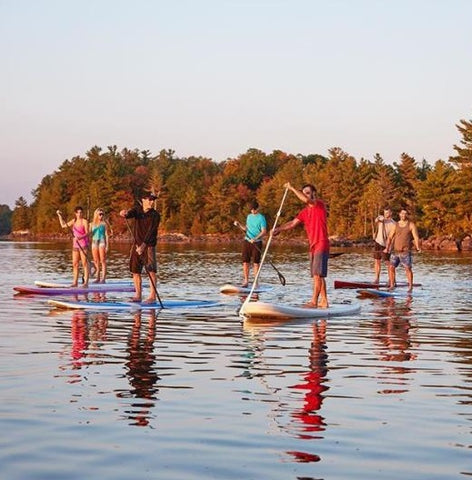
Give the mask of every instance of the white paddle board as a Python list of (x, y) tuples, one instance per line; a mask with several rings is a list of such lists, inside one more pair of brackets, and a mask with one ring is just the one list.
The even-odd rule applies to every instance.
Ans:
[(281, 319), (312, 318), (354, 315), (359, 312), (361, 307), (359, 303), (348, 303), (332, 304), (327, 308), (312, 308), (256, 301), (244, 304), (239, 315), (251, 320), (259, 319), (263, 320), (272, 319), (276, 320)]

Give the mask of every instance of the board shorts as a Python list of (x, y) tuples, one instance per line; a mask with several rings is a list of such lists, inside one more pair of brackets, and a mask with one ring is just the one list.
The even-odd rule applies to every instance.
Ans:
[(323, 277), (327, 277), (328, 267), (329, 252), (318, 252), (314, 253), (310, 252), (310, 269), (311, 277), (318, 276)]
[(412, 266), (412, 256), (411, 252), (401, 252), (397, 253), (391, 254), (390, 260), (390, 264), (395, 268), (400, 264), (401, 264), (406, 268), (411, 268)]
[(389, 253), (385, 253), (384, 251), (385, 247), (378, 243), (379, 242), (374, 241), (373, 256), (374, 259), (379, 260), (389, 261), (390, 259), (391, 254)]
[(93, 249), (106, 248), (106, 244), (105, 239), (99, 239), (97, 240), (92, 240), (91, 247)]
[(259, 241), (252, 243), (246, 239), (243, 244), (242, 259), (243, 263), (250, 263), (259, 264), (261, 259), (262, 251), (262, 241)]
[(136, 247), (134, 243), (131, 249), (130, 256), (129, 268), (131, 273), (136, 274), (141, 274), (144, 268), (148, 272), (157, 272), (157, 268), (156, 251), (155, 247), (147, 246), (143, 253), (140, 256), (136, 251)]

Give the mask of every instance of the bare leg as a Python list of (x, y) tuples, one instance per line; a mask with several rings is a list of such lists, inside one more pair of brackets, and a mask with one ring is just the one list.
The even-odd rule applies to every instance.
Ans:
[(389, 289), (394, 289), (396, 284), (396, 267), (390, 264), (388, 268), (389, 278)]
[(132, 299), (135, 301), (139, 301), (140, 303), (142, 296), (142, 281), (141, 274), (139, 274), (133, 273), (133, 281), (135, 289), (135, 297)]
[(374, 259), (374, 266), (375, 276), (374, 283), (379, 283), (381, 270), (381, 259)]
[(150, 286), (151, 290), (150, 294), (146, 301), (151, 303), (155, 302), (157, 298), (157, 292), (155, 288), (154, 287), (156, 284), (156, 276), (157, 278), (156, 272), (148, 272), (150, 277), (152, 281)]
[[(254, 278), (255, 280), (259, 269), (259, 264), (254, 264), (253, 266)], [(256, 284), (255, 286), (257, 287), (258, 285)]]
[[(312, 308), (319, 308), (317, 307), (326, 308), (329, 306), (327, 297), (326, 284), (325, 278), (317, 275), (313, 276), (313, 294), (308, 306)], [(318, 304), (318, 301), (321, 296), (321, 300)]]
[(92, 248), (92, 253), (93, 261), (95, 266), (96, 272), (96, 276), (95, 283), (99, 283), (100, 281), (100, 269), (99, 250), (96, 248)]
[(243, 286), (247, 286), (249, 282), (249, 263), (245, 262), (243, 264)]
[[(104, 283), (106, 282), (107, 267), (106, 262), (106, 252), (105, 247), (101, 247), (99, 251), (99, 257), (101, 268), (101, 274), (102, 272), (101, 278), (101, 282)], [(98, 273), (98, 279), (100, 279), (100, 275)]]
[(408, 285), (408, 292), (412, 292), (413, 288), (413, 272), (411, 267), (405, 267), (405, 271), (407, 279)]
[(78, 286), (79, 268), (79, 263), (80, 259), (78, 250), (73, 250), (72, 255), (73, 278), (73, 281), (72, 286), (76, 287)]
[(89, 278), (90, 275), (89, 266), (88, 260), (86, 255), (81, 250), (80, 255), (84, 272), (84, 279), (83, 286), (86, 287), (88, 286)]

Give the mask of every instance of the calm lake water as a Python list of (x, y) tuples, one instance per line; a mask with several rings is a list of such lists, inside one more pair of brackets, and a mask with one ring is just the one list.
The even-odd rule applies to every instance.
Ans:
[[(0, 406), (1, 451), (1, 479), (100, 479), (104, 480), (309, 479), (373, 479), (444, 480), (472, 477), (472, 253), (423, 253), (414, 257), (415, 281), (423, 284), (412, 297), (381, 300), (361, 299), (362, 312), (352, 317), (297, 321), (261, 326), (246, 324), (236, 315), (242, 298), (219, 294), (221, 284), (241, 281), (239, 245), (194, 246), (178, 245), (159, 246), (159, 289), (162, 299), (217, 299), (221, 305), (208, 309), (151, 313), (94, 313), (51, 310), (42, 296), (14, 296), (14, 285), (32, 285), (35, 279), (70, 279), (70, 243), (24, 243), (0, 242), (1, 281), (0, 308), (1, 401)], [(270, 264), (264, 265), (261, 280), (275, 287), (260, 298), (295, 304), (308, 300), (310, 292), (305, 248), (273, 246), (271, 259), (288, 281), (283, 288)], [(372, 255), (367, 251), (348, 251), (330, 262), (328, 289), (331, 302), (357, 298), (355, 290), (333, 290), (333, 279), (372, 279)], [(127, 278), (127, 245), (113, 246), (110, 255), (110, 278)], [(109, 294), (109, 298), (130, 298), (130, 294)], [(398, 281), (404, 280), (404, 272), (399, 268)]]

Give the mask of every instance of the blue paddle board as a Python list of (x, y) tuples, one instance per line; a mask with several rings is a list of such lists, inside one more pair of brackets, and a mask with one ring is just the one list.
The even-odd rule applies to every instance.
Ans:
[(158, 302), (150, 304), (143, 302), (98, 302), (76, 301), (65, 301), (54, 299), (48, 300), (48, 304), (57, 308), (67, 309), (96, 311), (101, 310), (150, 310), (171, 309), (198, 308), (217, 306), (219, 302), (207, 300), (167, 300), (162, 302), (163, 306)]
[(377, 298), (400, 297), (405, 297), (413, 294), (404, 290), (399, 290), (401, 291), (393, 290), (393, 291), (374, 289), (357, 289), (357, 295), (362, 298)]

